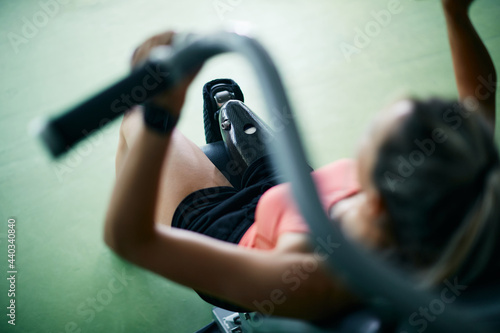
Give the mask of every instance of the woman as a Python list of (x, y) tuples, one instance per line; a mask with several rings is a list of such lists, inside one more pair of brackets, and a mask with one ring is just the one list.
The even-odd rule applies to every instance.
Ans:
[[(117, 161), (117, 180), (106, 217), (105, 241), (119, 256), (167, 278), (248, 310), (308, 319), (325, 318), (359, 304), (359, 299), (338, 279), (332, 278), (323, 265), (325, 258), (334, 254), (336, 244), (326, 244), (324, 248), (309, 248), (307, 228), (287, 195), (287, 184), (279, 186), (264, 161), (254, 167), (244, 189), (236, 191), (199, 148), (174, 129), (175, 119), (180, 113), (191, 77), (177, 87), (158, 96), (147, 104), (143, 120), (141, 111), (130, 112), (123, 121)], [(460, 98), (478, 97), (465, 105), (434, 100), (424, 101), (404, 100), (394, 104), (376, 120), (370, 132), (362, 142), (357, 162), (345, 160), (337, 162), (313, 172), (326, 210), (350, 238), (376, 251), (384, 251), (416, 275), (421, 283), (433, 285), (459, 273), (471, 283), (480, 281), (495, 271), (491, 259), (497, 252), (499, 187), (499, 161), (492, 139), (495, 116), (495, 93), (485, 94), (476, 79), (481, 76), (496, 82), (495, 70), (490, 57), (468, 18), (468, 9), (472, 0), (443, 0)], [(132, 65), (139, 63), (154, 46), (169, 44), (174, 33), (168, 32), (148, 39), (134, 53)], [(217, 226), (215, 236), (192, 225)], [(162, 117), (163, 123), (155, 122), (154, 116)], [(166, 109), (172, 116), (166, 120)]]

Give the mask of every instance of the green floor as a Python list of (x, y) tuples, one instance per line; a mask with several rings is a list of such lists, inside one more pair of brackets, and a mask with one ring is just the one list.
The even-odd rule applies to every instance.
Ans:
[[(211, 320), (210, 308), (191, 291), (152, 274), (131, 266), (117, 258), (104, 245), (102, 239), (103, 218), (114, 179), (114, 161), (119, 121), (85, 143), (69, 156), (59, 161), (51, 161), (36, 140), (28, 134), (28, 124), (36, 117), (47, 116), (61, 111), (125, 74), (131, 52), (138, 43), (151, 34), (169, 28), (204, 31), (230, 26), (237, 21), (249, 22), (254, 33), (268, 48), (279, 65), (296, 110), (313, 165), (317, 167), (337, 158), (353, 155), (357, 139), (366, 127), (371, 117), (381, 108), (402, 95), (456, 97), (448, 44), (438, 0), (418, 1), (402, 0), (397, 10), (358, 52), (348, 59), (341, 50), (342, 45), (353, 44), (357, 29), (374, 27), (372, 12), (384, 10), (395, 1), (383, 0), (318, 1), (292, 0), (205, 0), (162, 1), (116, 0), (61, 0), (62, 5), (54, 0), (1, 0), (0, 7), (0, 265), (2, 279), (0, 285), (0, 332), (193, 332)], [(253, 74), (238, 57), (224, 56), (210, 62), (192, 85), (180, 128), (197, 143), (203, 144), (201, 88), (204, 82), (216, 77), (231, 77), (237, 80), (246, 94), (248, 105), (260, 113), (264, 106)], [(500, 3), (496, 0), (478, 0), (471, 14), (500, 68)], [(17, 227), (16, 327), (7, 324), (7, 219), (15, 216)]]

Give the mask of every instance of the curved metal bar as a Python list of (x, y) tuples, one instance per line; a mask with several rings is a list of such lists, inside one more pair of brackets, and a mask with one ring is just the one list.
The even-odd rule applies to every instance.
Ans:
[[(341, 247), (331, 254), (326, 248), (326, 253), (330, 253), (327, 260), (332, 273), (341, 274), (346, 282), (365, 295), (375, 299), (375, 302), (392, 304), (391, 310), (398, 312), (400, 316), (409, 318), (411, 314), (439, 299), (440, 295), (415, 289), (409, 278), (404, 276), (401, 271), (389, 266), (378, 258), (348, 241), (344, 238), (340, 229), (330, 221), (324, 212), (306, 162), (305, 152), (294, 120), (292, 110), (279, 74), (268, 53), (256, 40), (243, 36), (223, 33), (208, 39), (201, 39), (184, 50), (189, 54), (201, 49), (219, 48), (241, 54), (250, 62), (261, 85), (269, 112), (282, 126), (278, 129), (273, 149), (273, 162), (284, 173), (287, 180), (291, 181), (294, 196), (301, 212), (308, 223), (312, 232), (312, 242), (314, 247), (321, 249), (327, 244), (335, 243)], [(466, 311), (460, 309), (456, 306), (447, 305), (445, 310), (431, 326), (429, 331), (444, 332), (470, 332), (478, 329), (477, 324), (472, 326)]]

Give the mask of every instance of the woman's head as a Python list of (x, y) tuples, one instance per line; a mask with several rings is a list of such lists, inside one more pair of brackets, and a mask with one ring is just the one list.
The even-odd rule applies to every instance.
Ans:
[[(459, 103), (434, 99), (426, 101), (406, 100), (394, 104), (377, 120), (362, 144), (359, 155), (359, 178), (362, 186), (368, 197), (368, 209), (389, 221), (392, 237), (401, 259), (420, 268), (429, 267), (440, 259), (441, 255), (450, 245), (451, 236), (457, 233), (464, 224), (466, 219), (477, 209), (478, 201), (482, 200), (491, 182), (490, 175), (499, 172), (499, 160), (490, 129), (477, 113)], [(490, 207), (486, 215), (491, 216), (492, 210), (500, 208)], [(466, 240), (457, 240), (463, 249)], [(472, 238), (472, 229), (467, 231)], [(499, 193), (497, 184), (495, 193)]]

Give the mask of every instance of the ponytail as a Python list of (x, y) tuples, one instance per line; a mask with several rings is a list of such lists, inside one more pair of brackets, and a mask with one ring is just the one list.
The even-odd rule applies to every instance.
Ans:
[(439, 259), (429, 268), (423, 272), (422, 281), (423, 286), (427, 286), (434, 285), (441, 282), (448, 277), (455, 275), (460, 275), (462, 283), (470, 283), (485, 271), (485, 268), (494, 261), (500, 237), (500, 165), (495, 165), (491, 171), (486, 175), (483, 193), (476, 201), (473, 207), (457, 230), (451, 238)]

